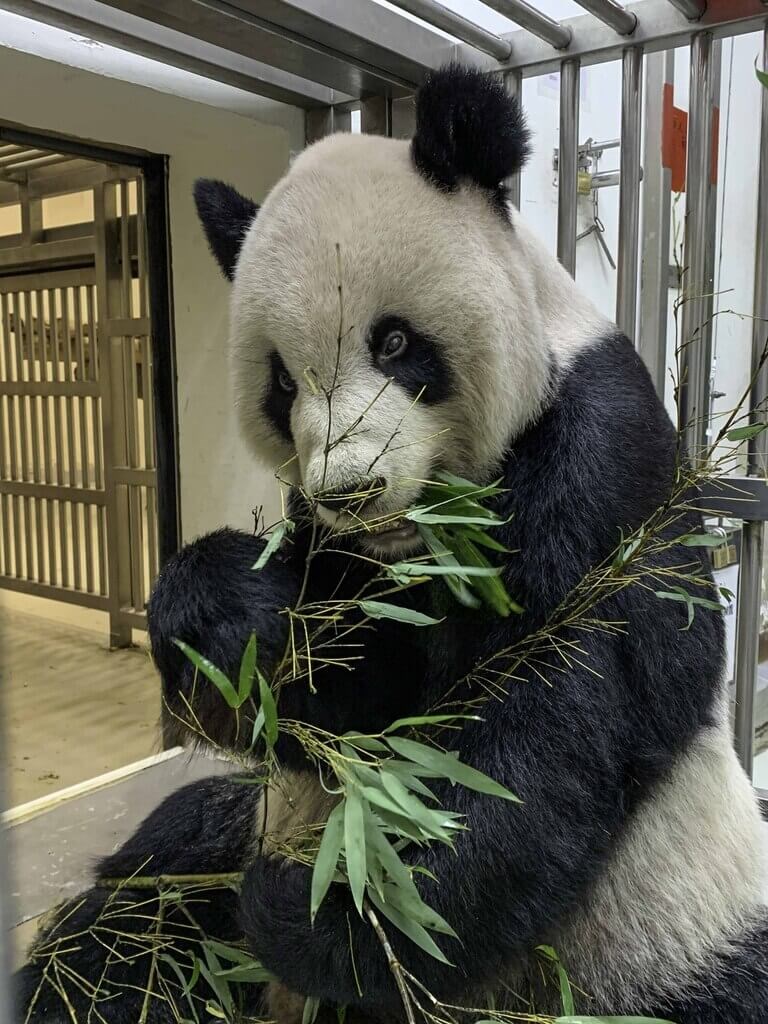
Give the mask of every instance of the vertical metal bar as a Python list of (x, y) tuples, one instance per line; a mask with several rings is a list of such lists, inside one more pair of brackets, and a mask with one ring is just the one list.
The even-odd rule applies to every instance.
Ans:
[(689, 458), (698, 461), (706, 444), (709, 415), (709, 380), (711, 360), (711, 332), (707, 317), (706, 296), (712, 285), (707, 279), (708, 242), (713, 226), (711, 222), (710, 182), (712, 154), (714, 90), (712, 68), (713, 36), (708, 32), (702, 32), (693, 37), (690, 54), (691, 59), (687, 163), (685, 240), (684, 249), (684, 300), (682, 311), (680, 402), (682, 426)]
[(635, 342), (638, 292), (638, 258), (641, 168), (640, 159), (642, 123), (642, 85), (643, 51), (638, 46), (624, 50), (622, 65), (622, 104), (620, 181), (616, 321), (619, 328), (631, 341)]
[[(754, 303), (752, 330), (752, 369), (753, 383), (750, 404), (753, 422), (764, 421), (768, 402), (768, 359), (766, 355), (768, 343), (768, 89), (761, 87), (761, 124), (758, 189), (757, 196)], [(768, 470), (768, 442), (763, 433), (749, 441), (749, 472), (764, 475)], [(768, 69), (768, 25), (763, 36), (763, 67)]]
[(753, 771), (754, 723), (754, 707), (757, 675), (761, 604), (764, 522), (745, 522), (743, 526), (741, 556), (739, 575), (736, 635), (735, 699), (734, 741), (738, 757), (744, 769), (751, 779)]
[(559, 261), (571, 275), (575, 277), (576, 263), (578, 157), (580, 64), (578, 60), (569, 59), (561, 62), (560, 95), (560, 118), (558, 176), (558, 219), (557, 252)]
[(328, 106), (306, 111), (305, 120), (305, 142), (309, 145), (331, 134), (350, 131), (351, 123), (351, 112), (347, 109)]
[[(504, 75), (504, 84), (507, 92), (517, 100), (519, 105), (522, 100), (522, 72), (518, 70), (506, 72)], [(519, 170), (508, 180), (507, 185), (509, 192), (509, 197), (514, 206), (519, 210), (521, 202), (521, 174)]]
[(392, 103), (391, 98), (383, 96), (370, 96), (363, 99), (360, 104), (361, 122), (361, 132), (368, 134), (376, 134), (388, 137), (392, 137)]
[[(49, 394), (42, 397), (44, 471), (45, 483), (54, 484), (54, 474), (52, 437), (55, 431), (52, 427), (52, 421), (55, 428), (55, 401)], [(49, 339), (46, 335), (45, 293), (39, 288), (36, 293), (36, 300), (41, 363), (43, 370), (42, 377), (46, 382), (50, 382), (52, 369), (49, 373)], [(46, 516), (46, 563), (47, 567), (46, 580), (52, 584), (55, 568), (55, 559), (53, 547), (54, 530), (53, 507), (50, 500), (45, 500), (44, 505)]]
[(663, 144), (665, 111), (673, 106), (675, 50), (645, 55), (644, 119), (645, 133), (643, 162), (642, 249), (638, 351), (648, 368), (658, 395), (664, 397), (667, 366), (667, 327), (670, 281), (671, 169), (664, 166)]

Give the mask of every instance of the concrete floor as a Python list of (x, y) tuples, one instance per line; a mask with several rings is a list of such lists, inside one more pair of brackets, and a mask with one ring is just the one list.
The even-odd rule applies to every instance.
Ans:
[(8, 806), (13, 807), (144, 758), (159, 750), (160, 683), (145, 649), (108, 651), (106, 634), (19, 611), (6, 604), (0, 607), (0, 633), (3, 637), (2, 679), (4, 728), (3, 758), (5, 763)]

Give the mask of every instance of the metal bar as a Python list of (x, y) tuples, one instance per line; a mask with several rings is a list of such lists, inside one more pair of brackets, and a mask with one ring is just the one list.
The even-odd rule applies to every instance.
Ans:
[[(632, 38), (632, 44), (642, 46), (646, 54), (689, 44), (695, 34), (704, 30), (710, 31), (715, 39), (763, 30), (766, 18), (766, 5), (760, 0), (718, 0), (710, 5), (701, 22), (695, 23), (688, 20), (666, 0), (634, 0), (625, 4), (627, 12), (637, 15), (638, 23)], [(627, 44), (625, 38), (619, 35), (610, 27), (589, 14), (581, 14), (560, 23), (573, 33), (567, 57), (581, 60), (583, 67), (620, 59)], [(503, 70), (521, 69), (525, 78), (558, 71), (563, 54), (554, 50), (550, 44), (521, 29), (501, 36), (512, 45), (512, 55), (504, 63)], [(458, 43), (455, 54), (456, 60), (476, 60), (473, 51)]]
[(637, 15), (628, 11), (616, 0), (576, 0), (576, 3), (618, 33), (622, 35), (632, 35), (637, 25)]
[(643, 161), (642, 249), (640, 300), (640, 325), (637, 349), (649, 371), (658, 394), (663, 398), (665, 391), (667, 364), (667, 325), (669, 298), (669, 264), (671, 217), (671, 170), (663, 165), (662, 144), (665, 104), (671, 106), (673, 101), (675, 51), (670, 50), (645, 56), (644, 118), (645, 134)]
[(734, 743), (739, 759), (746, 773), (752, 778), (754, 738), (754, 708), (757, 674), (761, 608), (764, 523), (760, 522), (744, 522), (743, 526), (739, 577), (736, 634)]
[[(314, 0), (238, 0), (237, 5), (221, 0), (166, 0), (161, 5), (152, 0), (108, 0), (107, 5), (253, 60), (340, 92), (346, 98), (372, 93), (403, 94), (421, 82), (429, 70), (447, 62), (451, 52), (450, 42), (422, 25), (415, 24), (369, 0), (325, 0), (321, 5)], [(58, 6), (67, 7), (63, 0), (58, 0)], [(474, 58), (483, 56), (473, 49)]]
[(705, 12), (707, 7), (707, 0), (669, 0), (670, 3), (681, 12), (684, 16), (690, 20), (697, 20), (701, 19)]
[(561, 264), (575, 277), (576, 263), (578, 153), (580, 65), (578, 61), (568, 59), (561, 63), (560, 94), (560, 121), (558, 177), (558, 217), (557, 254)]
[(616, 321), (620, 330), (634, 343), (636, 335), (641, 165), (640, 156), (642, 125), (642, 82), (643, 54), (641, 48), (631, 47), (626, 50), (623, 58), (622, 89), (621, 151), (619, 212)]
[[(504, 73), (504, 82), (507, 92), (521, 103), (522, 99), (522, 74), (517, 71)], [(521, 172), (517, 171), (508, 181), (507, 184), (510, 200), (517, 209), (520, 209), (521, 199)]]
[(713, 36), (706, 31), (695, 36), (691, 49), (690, 106), (688, 126), (687, 177), (682, 320), (680, 343), (682, 348), (680, 390), (681, 425), (689, 457), (697, 462), (706, 444), (709, 415), (709, 380), (711, 360), (711, 331), (706, 319), (707, 306), (705, 298), (712, 285), (707, 279), (707, 250), (709, 236), (713, 227), (711, 220), (710, 185), (712, 153), (713, 107)]
[(566, 49), (570, 44), (572, 38), (570, 29), (545, 15), (523, 0), (484, 0), (485, 4), (516, 23), (523, 29), (557, 49)]
[(351, 115), (349, 110), (332, 107), (327, 107), (319, 109), (308, 111), (305, 120), (305, 143), (309, 145), (331, 134), (339, 132), (350, 132)]
[(100, 4), (97, 14), (88, 0), (3, 0), (3, 7), (45, 24), (79, 33), (105, 44), (114, 46), (231, 86), (275, 100), (306, 108), (333, 102), (332, 89), (204, 41), (155, 23), (150, 25), (145, 20)]
[(48, 266), (58, 262), (92, 261), (94, 252), (93, 238), (86, 236), (5, 248), (0, 246), (0, 270), (14, 270), (18, 267), (34, 266), (41, 264)]
[(0, 480), (0, 494), (7, 494), (40, 499), (58, 500), (68, 502), (79, 502), (97, 505), (102, 505), (106, 504), (105, 492), (94, 488), (87, 488), (53, 485), (23, 481)]
[[(16, 921), (16, 917), (12, 903), (12, 895), (15, 891), (15, 887), (12, 883), (10, 858), (8, 848), (8, 829), (2, 822), (2, 814), (0, 814), (0, 1021), (9, 1022), (14, 1019), (12, 969), (13, 958), (12, 951), (12, 928)], [(5, 757), (0, 762), (0, 812), (5, 811), (7, 806), (5, 774)], [(7, 720), (7, 710), (0, 706), (0, 749), (7, 751), (7, 738), (4, 734)]]
[[(757, 197), (754, 302), (752, 329), (752, 374), (753, 384), (750, 399), (750, 414), (753, 422), (764, 421), (768, 402), (768, 213), (767, 205), (768, 189), (768, 89), (761, 88), (761, 118), (759, 172)], [(761, 434), (749, 441), (748, 462), (750, 473), (765, 475), (768, 470), (768, 440)], [(768, 25), (763, 35), (763, 67), (768, 69)]]
[[(395, 6), (413, 15), (456, 38), (501, 61), (506, 60), (511, 54), (511, 44), (503, 40), (497, 35), (488, 31), (444, 6), (434, 0), (390, 0)], [(489, 6), (497, 6), (494, 2)]]
[(361, 133), (376, 134), (388, 137), (392, 137), (392, 102), (391, 97), (377, 96), (371, 96), (362, 100), (360, 105), (361, 121)]

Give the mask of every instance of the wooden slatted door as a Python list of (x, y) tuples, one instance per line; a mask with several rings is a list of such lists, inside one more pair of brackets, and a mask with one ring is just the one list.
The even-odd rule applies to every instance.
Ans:
[(113, 645), (130, 643), (132, 628), (143, 628), (145, 604), (158, 564), (156, 455), (152, 390), (151, 324), (148, 297), (142, 178), (134, 169), (105, 167), (100, 175), (91, 174), (94, 217), (88, 233), (66, 241), (73, 268), (50, 267), (46, 258), (56, 241), (27, 242), (17, 249), (25, 269), (17, 274), (10, 246), (0, 251), (0, 587), (71, 602), (108, 612)]

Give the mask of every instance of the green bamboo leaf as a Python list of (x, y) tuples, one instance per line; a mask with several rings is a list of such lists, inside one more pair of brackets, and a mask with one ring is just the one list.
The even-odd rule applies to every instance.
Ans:
[(320, 1002), (318, 998), (308, 996), (305, 999), (302, 1017), (302, 1024), (314, 1024), (318, 1014), (320, 1006)]
[(768, 427), (768, 423), (756, 423), (734, 428), (728, 431), (726, 436), (728, 440), (733, 441), (749, 440), (758, 436)]
[(768, 73), (759, 69), (756, 66), (756, 75), (761, 84), (768, 89)]
[(448, 960), (423, 926), (405, 916), (393, 906), (382, 901), (374, 891), (369, 890), (368, 894), (369, 898), (376, 908), (397, 928), (426, 952), (441, 962), (452, 966)]
[(250, 967), (261, 966), (254, 958), (253, 955), (244, 950), (237, 947), (230, 946), (212, 939), (205, 939), (201, 944), (209, 949), (218, 957), (240, 965), (246, 965)]
[(720, 547), (726, 543), (726, 539), (712, 533), (701, 533), (697, 534), (688, 534), (679, 538), (678, 542), (684, 546), (699, 547)]
[(553, 947), (545, 945), (536, 946), (537, 951), (541, 953), (549, 960), (553, 963), (557, 972), (560, 989), (562, 1009), (566, 1015), (574, 1015), (575, 1009), (573, 995), (569, 979), (556, 951)]
[(227, 703), (234, 710), (240, 707), (241, 702), (233, 685), (227, 676), (208, 659), (202, 655), (189, 645), (174, 637), (173, 642), (186, 656), (199, 671), (214, 684)]
[(489, 514), (477, 515), (450, 513), (434, 513), (416, 508), (410, 511), (403, 517), (417, 523), (432, 525), (443, 525), (447, 524), (462, 525), (479, 525), (486, 526), (495, 524), (493, 519)]
[(555, 1024), (674, 1024), (668, 1020), (655, 1018), (632, 1016), (601, 1016), (597, 1017), (593, 1016), (561, 1016), (556, 1019)]
[(363, 805), (359, 794), (351, 786), (346, 792), (344, 803), (344, 846), (347, 874), (352, 895), (358, 911), (362, 917), (362, 908), (365, 891), (366, 871), (366, 850)]
[(359, 748), (363, 750), (375, 752), (388, 752), (388, 746), (376, 737), (352, 733), (346, 733), (343, 737), (351, 747)]
[(238, 690), (238, 697), (241, 706), (250, 696), (254, 685), (257, 654), (257, 639), (255, 631), (250, 637), (241, 661), (239, 673)]
[(429, 715), (405, 717), (398, 719), (389, 726), (383, 731), (383, 735), (389, 734), (403, 728), (415, 727), (425, 725), (430, 725), (453, 721), (465, 720), (482, 721), (480, 716), (464, 714), (439, 714), (437, 715)]
[(442, 839), (446, 836), (445, 830), (450, 827), (450, 812), (438, 811), (431, 809), (405, 787), (398, 777), (382, 769), (380, 773), (381, 783), (400, 809), (400, 813), (404, 814), (428, 837)]
[(441, 915), (427, 905), (422, 899), (412, 880), (410, 886), (399, 886), (392, 884), (384, 885), (384, 892), (385, 902), (399, 911), (405, 916), (428, 930), (447, 935), (453, 938), (458, 938), (457, 934)]
[(361, 789), (361, 795), (371, 804), (389, 811), (396, 814), (403, 814), (403, 808), (391, 797), (387, 793), (375, 788), (371, 786), (363, 786)]
[(342, 801), (331, 812), (325, 825), (312, 872), (310, 904), (310, 917), (313, 922), (333, 880), (344, 841), (345, 822), (344, 817), (344, 802)]
[(369, 827), (367, 834), (371, 851), (391, 881), (396, 884), (404, 887), (413, 886), (413, 882), (408, 867), (404, 864), (396, 851), (384, 833), (375, 816), (371, 813), (370, 820), (366, 822)]
[(254, 721), (249, 750), (253, 750), (257, 742), (265, 723), (265, 715), (263, 706), (260, 708)]
[(253, 570), (261, 570), (267, 563), (280, 546), (287, 532), (293, 529), (293, 523), (289, 520), (284, 520), (275, 526), (270, 535), (256, 562), (253, 566)]
[(445, 777), (470, 789), (482, 793), (499, 797), (520, 804), (520, 799), (499, 783), (447, 753), (409, 739), (397, 737), (389, 737), (388, 742), (391, 748), (402, 757), (442, 773)]
[(270, 748), (273, 747), (277, 739), (279, 730), (277, 712), (274, 696), (266, 680), (261, 672), (258, 673), (261, 707), (264, 717), (264, 731), (267, 743)]
[(497, 567), (485, 567), (469, 565), (434, 565), (424, 562), (420, 563), (398, 562), (386, 566), (387, 570), (390, 574), (399, 575), (404, 577), (437, 576), (460, 576), (485, 578), (498, 577), (501, 570)]
[(274, 976), (266, 968), (255, 962), (252, 966), (240, 964), (228, 969), (218, 972), (217, 976), (231, 982), (244, 983), (267, 983), (274, 980)]
[(482, 546), (493, 551), (505, 554), (511, 554), (511, 551), (497, 540), (481, 530), (473, 530), (471, 533), (471, 539), (474, 544)]
[(382, 821), (385, 827), (399, 837), (405, 837), (418, 845), (423, 845), (425, 840), (423, 835), (404, 814), (395, 814), (382, 808), (376, 810), (377, 815)]
[(390, 603), (371, 600), (362, 600), (358, 603), (367, 616), (376, 619), (389, 619), (417, 626), (429, 626), (437, 624), (443, 620), (433, 618), (423, 613)]
[(396, 775), (406, 787), (421, 796), (431, 800), (437, 802), (437, 799), (429, 788), (418, 777), (408, 770), (411, 765), (407, 762), (402, 762), (390, 758), (387, 762), (387, 770)]

